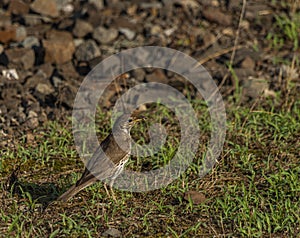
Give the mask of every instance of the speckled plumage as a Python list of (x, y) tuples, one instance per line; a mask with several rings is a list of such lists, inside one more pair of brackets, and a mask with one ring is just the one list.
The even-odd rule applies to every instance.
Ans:
[[(101, 179), (101, 180), (110, 179), (110, 186), (112, 186), (114, 181), (119, 175), (123, 170), (125, 165), (129, 158), (131, 148), (130, 131), (135, 122), (140, 119), (134, 119), (130, 117), (127, 121), (126, 119), (126, 115), (122, 115), (124, 116), (120, 116), (114, 125), (113, 129), (113, 133), (111, 133), (102, 141), (100, 145), (86, 165), (85, 169), (80, 179), (68, 190), (60, 196), (57, 200), (62, 201), (67, 201), (80, 191), (85, 188), (93, 184)], [(119, 145), (116, 141), (115, 137), (118, 138)], [(105, 153), (105, 157), (103, 153)], [(102, 149), (101, 151), (100, 146)]]

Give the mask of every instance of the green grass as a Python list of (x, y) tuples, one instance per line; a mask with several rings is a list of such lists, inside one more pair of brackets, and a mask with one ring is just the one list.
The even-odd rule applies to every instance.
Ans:
[[(299, 234), (300, 220), (299, 145), (300, 132), (299, 121), (299, 97), (290, 112), (278, 110), (269, 105), (250, 109), (246, 107), (235, 108), (231, 106), (227, 108), (227, 136), (222, 155), (213, 170), (202, 179), (198, 177), (198, 170), (205, 152), (210, 130), (209, 117), (204, 103), (200, 101), (192, 101), (198, 113), (203, 142), (193, 163), (183, 175), (168, 186), (159, 190), (142, 193), (115, 191), (118, 201), (114, 202), (105, 192), (102, 183), (98, 183), (86, 189), (65, 204), (55, 202), (43, 211), (43, 204), (51, 201), (79, 178), (83, 165), (77, 155), (73, 143), (70, 123), (67, 129), (55, 122), (51, 122), (44, 128), (35, 132), (35, 137), (32, 143), (28, 144), (25, 137), (15, 142), (15, 149), (6, 148), (1, 159), (1, 184), (3, 191), (1, 196), (0, 233), (10, 237), (33, 237), (37, 236), (62, 237), (94, 237), (113, 227), (121, 231), (124, 236), (130, 235), (184, 237), (221, 235), (228, 236), (260, 237), (265, 236), (293, 236)], [(168, 133), (174, 133), (167, 140), (166, 145), (158, 155), (143, 160), (132, 157), (126, 167), (138, 170), (148, 170), (167, 163), (172, 155), (171, 150), (176, 151), (176, 142), (174, 138), (178, 133), (178, 126), (172, 113), (165, 108), (157, 106), (144, 114), (150, 119), (133, 130), (133, 138), (142, 143), (148, 140), (147, 133), (150, 123), (163, 121)], [(201, 191), (206, 197), (206, 202), (198, 205), (184, 199), (184, 193), (190, 190)], [(12, 170), (15, 163), (21, 165), (17, 183), (14, 189), (6, 190), (6, 180)], [(105, 128), (100, 139), (109, 132), (108, 116), (103, 115), (98, 119)]]

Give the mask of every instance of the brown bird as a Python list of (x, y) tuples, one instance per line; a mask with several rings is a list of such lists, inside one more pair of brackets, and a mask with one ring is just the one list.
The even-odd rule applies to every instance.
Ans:
[[(142, 120), (135, 117), (130, 116), (123, 114), (116, 121), (113, 127), (112, 131), (101, 143), (99, 147), (87, 163), (84, 171), (80, 179), (68, 190), (60, 196), (57, 200), (60, 201), (67, 201), (80, 191), (85, 188), (93, 184), (101, 179), (101, 180), (110, 179), (110, 187), (114, 200), (115, 198), (112, 188), (114, 181), (120, 174), (123, 170), (125, 165), (129, 158), (131, 149), (130, 131), (133, 126), (136, 122)], [(107, 189), (105, 185), (105, 189), (108, 195), (109, 194)], [(117, 138), (117, 141), (114, 139)]]

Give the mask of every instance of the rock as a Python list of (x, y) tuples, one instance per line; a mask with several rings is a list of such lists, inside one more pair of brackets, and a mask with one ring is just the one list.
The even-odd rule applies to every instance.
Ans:
[(11, 41), (15, 41), (19, 42), (25, 39), (27, 35), (26, 28), (22, 26), (10, 26), (12, 27), (8, 27), (3, 30), (0, 30), (0, 42), (5, 43), (7, 43)]
[(76, 48), (80, 45), (84, 43), (84, 39), (80, 38), (78, 39), (74, 39), (74, 44)]
[(42, 19), (40, 15), (32, 14), (27, 14), (23, 16), (25, 24), (25, 25), (30, 26), (34, 26), (42, 24)]
[(0, 30), (0, 42), (3, 43), (7, 43), (13, 40), (15, 36), (15, 28), (7, 28), (9, 29)]
[(40, 47), (40, 43), (38, 38), (34, 36), (28, 36), (30, 37), (26, 37), (23, 41), (22, 43), (21, 43), (24, 48), (31, 48), (35, 46), (38, 47)]
[(107, 229), (104, 233), (103, 231), (102, 236), (106, 237), (110, 236), (113, 237), (121, 237), (122, 235), (122, 233), (117, 229), (114, 228), (111, 228)]
[(24, 124), (27, 126), (31, 129), (33, 129), (37, 127), (38, 127), (39, 123), (38, 118), (38, 114), (35, 112), (31, 110), (32, 111), (29, 111), (26, 123)]
[(133, 31), (128, 28), (119, 28), (119, 31), (123, 34), (125, 35), (128, 40), (133, 40), (135, 38), (136, 34), (137, 33)]
[(0, 10), (0, 27), (2, 28), (6, 28), (11, 26), (12, 24), (11, 20), (11, 16), (8, 14), (2, 13)]
[(25, 39), (27, 35), (26, 28), (22, 26), (10, 26), (12, 27), (8, 27), (3, 30), (0, 30), (0, 42), (5, 43), (7, 43), (11, 41), (15, 41), (19, 42)]
[(89, 3), (95, 6), (97, 10), (102, 10), (104, 8), (104, 4), (103, 0), (88, 0)]
[(229, 0), (228, 7), (231, 11), (236, 11), (240, 9), (241, 7), (241, 2), (239, 1), (233, 0)]
[(26, 79), (26, 81), (24, 85), (24, 87), (27, 91), (28, 89), (30, 90), (36, 88), (36, 86), (40, 83), (41, 83), (45, 82), (47, 78), (46, 79), (46, 74), (41, 70), (39, 70), (36, 74)]
[(68, 107), (71, 108), (73, 107), (73, 105), (77, 91), (77, 88), (69, 84), (65, 84), (61, 89), (60, 87), (60, 91), (59, 95), (60, 95), (58, 99), (59, 102), (62, 103)]
[(35, 89), (36, 93), (44, 95), (48, 95), (54, 92), (54, 91), (53, 87), (49, 84), (45, 83), (38, 83)]
[(49, 17), (54, 17), (54, 18), (59, 16), (59, 12), (57, 7), (57, 3), (56, 0), (35, 0), (30, 6), (32, 11), (33, 11), (42, 15), (51, 16)]
[(175, 27), (169, 28), (165, 30), (164, 29), (164, 34), (169, 37), (170, 36), (177, 30), (177, 29), (176, 25)]
[(0, 44), (0, 55), (4, 52), (4, 48), (2, 44)]
[(146, 72), (145, 73), (144, 69), (140, 68), (136, 69), (135, 69), (132, 74), (135, 79), (139, 82), (143, 82), (144, 78), (145, 78)]
[(56, 0), (57, 4), (57, 8), (59, 11), (63, 11), (64, 13), (69, 14), (73, 12), (74, 11), (74, 7), (72, 3), (72, 0)]
[(25, 3), (21, 0), (11, 0), (8, 8), (8, 11), (16, 15), (21, 15), (25, 14), (29, 12), (29, 5)]
[(51, 77), (54, 70), (54, 67), (50, 64), (52, 63), (46, 63), (44, 64), (39, 66), (39, 71), (42, 71), (37, 73), (42, 73), (48, 78), (50, 78)]
[(203, 42), (203, 46), (201, 47), (206, 48), (208, 47), (216, 42), (216, 37), (213, 33), (209, 32), (205, 33), (207, 34), (204, 34), (202, 38)]
[(195, 205), (203, 203), (206, 201), (206, 198), (204, 194), (200, 192), (196, 191), (189, 191), (185, 193), (184, 198), (187, 201), (191, 200)]
[(2, 70), (2, 73), (3, 77), (9, 80), (18, 80), (19, 78), (19, 76), (16, 70), (17, 69), (10, 69), (6, 70)]
[(62, 19), (57, 27), (58, 30), (65, 30), (70, 31), (71, 28), (73, 28), (74, 22), (74, 20), (69, 18), (65, 18), (63, 19)]
[(150, 31), (151, 35), (157, 35), (161, 34), (162, 30), (162, 29), (159, 25), (155, 25), (153, 26), (152, 26)]
[(64, 79), (68, 79), (70, 78), (74, 79), (78, 78), (78, 72), (77, 74), (76, 70), (73, 65), (72, 62), (67, 62), (67, 63), (59, 65), (58, 68), (58, 73), (63, 76)]
[(14, 40), (18, 42), (19, 42), (25, 39), (27, 35), (26, 28), (22, 26), (18, 26), (20, 27), (17, 27), (15, 31), (15, 35)]
[(74, 29), (73, 30), (73, 34), (77, 37), (81, 38), (85, 36), (93, 31), (93, 26), (89, 23), (80, 19), (77, 19), (75, 25)]
[(76, 57), (78, 61), (88, 61), (101, 55), (100, 51), (95, 41), (91, 40), (87, 40), (87, 41), (80, 45), (77, 49), (75, 53), (75, 57)]
[(5, 51), (5, 53), (9, 61), (9, 65), (14, 65), (18, 67), (22, 68), (26, 70), (32, 68), (34, 64), (35, 60), (35, 55), (33, 50), (32, 49), (18, 48), (12, 48), (14, 49), (9, 49)]
[(146, 81), (149, 82), (154, 82), (167, 84), (169, 80), (168, 79), (163, 71), (164, 70), (159, 69), (155, 69), (154, 72), (148, 75), (146, 75)]
[(232, 23), (232, 17), (231, 15), (222, 13), (218, 8), (215, 8), (209, 7), (205, 9), (204, 9), (202, 13), (203, 15), (208, 21), (213, 22), (219, 24), (223, 26), (230, 26)]
[(51, 31), (48, 35), (47, 40), (43, 40), (43, 44), (45, 51), (45, 62), (55, 63), (57, 64), (61, 64), (71, 60), (75, 51), (75, 46), (73, 42), (73, 38), (71, 34), (69, 32), (63, 31)]
[(54, 76), (53, 78), (52, 76), (52, 81), (55, 88), (58, 88), (62, 83), (62, 79), (61, 79), (58, 77)]
[(244, 60), (243, 60), (241, 64), (241, 68), (248, 69), (246, 68), (250, 69), (254, 69), (255, 67), (255, 63), (253, 59), (251, 57), (247, 56), (246, 56)]
[(110, 43), (115, 40), (118, 36), (118, 32), (115, 28), (105, 29), (104, 27), (100, 26), (94, 30), (93, 37), (96, 40), (100, 43), (102, 44), (106, 44)]
[(242, 80), (242, 84), (243, 88), (242, 90), (243, 94), (243, 97), (254, 99), (259, 97), (269, 88), (269, 84), (267, 79), (261, 78), (249, 77), (249, 78)]

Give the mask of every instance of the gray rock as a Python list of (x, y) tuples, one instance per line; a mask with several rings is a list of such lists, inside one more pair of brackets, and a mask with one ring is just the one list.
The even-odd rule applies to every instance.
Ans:
[(118, 229), (114, 228), (109, 228), (109, 229), (102, 233), (102, 235), (106, 237), (110, 236), (115, 237), (121, 237), (122, 235), (120, 231)]
[(94, 5), (97, 9), (98, 10), (102, 10), (104, 8), (104, 4), (103, 0), (88, 0), (89, 3)]
[(29, 36), (25, 38), (21, 44), (24, 48), (32, 48), (34, 46), (39, 47), (40, 45), (39, 39), (37, 37), (31, 36)]
[(146, 73), (144, 70), (145, 69), (140, 68), (139, 69), (135, 69), (133, 72), (133, 76), (137, 81), (142, 82), (144, 80)]
[(87, 40), (87, 41), (80, 45), (77, 49), (75, 53), (75, 56), (78, 61), (88, 61), (101, 55), (101, 53), (97, 45), (94, 40)]
[(19, 42), (25, 39), (27, 35), (27, 32), (25, 27), (21, 26), (20, 26), (16, 28), (15, 35), (15, 41)]
[(135, 38), (136, 34), (137, 33), (133, 31), (128, 28), (119, 28), (119, 31), (123, 34), (125, 35), (128, 40), (133, 40)]
[(26, 123), (26, 127), (27, 126), (32, 129), (36, 128), (37, 126), (38, 128), (39, 123), (38, 118), (38, 114), (35, 112), (31, 110), (32, 111), (29, 111)]
[(54, 76), (53, 78), (52, 76), (52, 80), (54, 87), (56, 87), (57, 88), (60, 84), (61, 86), (62, 80), (58, 77)]
[(34, 64), (35, 60), (35, 55), (33, 50), (32, 49), (18, 48), (12, 48), (14, 49), (9, 49), (5, 51), (6, 54), (9, 61), (9, 65), (19, 67), (21, 67), (26, 70), (32, 68)]
[(54, 92), (54, 90), (50, 84), (46, 83), (38, 83), (35, 89), (37, 93), (44, 95), (48, 95)]
[(26, 25), (30, 26), (34, 26), (39, 25), (42, 23), (42, 20), (40, 15), (32, 14), (27, 14), (25, 15), (24, 16), (24, 20)]
[(94, 30), (93, 37), (96, 40), (100, 43), (105, 44), (110, 43), (115, 40), (118, 36), (118, 31), (115, 29), (114, 28), (106, 29), (104, 27), (100, 26)]
[(89, 33), (91, 33), (93, 30), (93, 26), (89, 23), (80, 19), (77, 19), (75, 25), (74, 30), (73, 28), (73, 33), (75, 36), (80, 38), (83, 37)]

